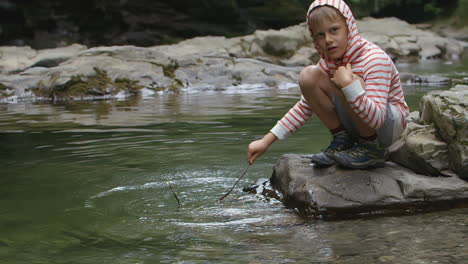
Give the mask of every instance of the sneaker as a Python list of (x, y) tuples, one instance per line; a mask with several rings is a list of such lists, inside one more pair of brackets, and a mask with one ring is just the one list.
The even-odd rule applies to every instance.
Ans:
[(332, 157), (338, 164), (344, 167), (355, 169), (375, 168), (384, 166), (385, 160), (384, 153), (385, 155), (385, 150), (382, 148), (377, 140), (369, 141), (360, 140), (354, 147), (349, 149), (345, 151), (334, 153)]
[(335, 164), (337, 162), (333, 158), (334, 154), (351, 148), (353, 147), (354, 143), (352, 139), (346, 131), (342, 131), (332, 136), (332, 140), (328, 147), (327, 147), (321, 152), (316, 154), (308, 155), (308, 159), (309, 157), (313, 163), (320, 167), (327, 167)]

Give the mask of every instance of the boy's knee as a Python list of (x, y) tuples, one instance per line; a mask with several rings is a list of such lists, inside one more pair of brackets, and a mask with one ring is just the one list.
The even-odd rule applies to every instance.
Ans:
[(300, 74), (299, 79), (299, 83), (301, 87), (309, 86), (315, 83), (320, 79), (323, 78), (323, 70), (321, 70), (318, 66), (312, 65), (313, 66), (308, 66), (301, 71)]
[(314, 65), (312, 66), (308, 66), (301, 71), (299, 77), (299, 85), (302, 91), (306, 90), (310, 91), (315, 89), (314, 88), (329, 90), (326, 88), (331, 85), (331, 80), (327, 73), (323, 71), (320, 67)]

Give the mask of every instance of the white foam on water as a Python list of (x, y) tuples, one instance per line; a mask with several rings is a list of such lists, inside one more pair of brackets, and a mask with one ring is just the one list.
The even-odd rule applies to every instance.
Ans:
[(281, 90), (287, 90), (295, 88), (299, 88), (299, 85), (297, 83), (283, 82), (285, 83), (281, 83), (278, 85), (278, 89)]
[(176, 221), (176, 225), (192, 227), (204, 227), (235, 226), (249, 224), (257, 223), (265, 221), (265, 217), (255, 217), (251, 218), (246, 218), (242, 219), (223, 222), (215, 222), (197, 223), (183, 222), (185, 223), (177, 222)]
[(154, 189), (161, 188), (166, 186), (166, 182), (149, 182), (151, 183), (146, 183), (142, 185), (128, 186), (121, 186), (113, 188), (107, 191), (102, 192), (96, 195), (91, 197), (91, 199), (93, 199), (105, 197), (110, 195), (114, 193), (123, 192), (128, 192), (138, 190)]

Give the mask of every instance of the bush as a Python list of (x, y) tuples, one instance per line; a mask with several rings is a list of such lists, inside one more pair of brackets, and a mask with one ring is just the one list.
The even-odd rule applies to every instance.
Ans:
[(467, 17), (468, 11), (468, 0), (459, 0), (458, 3), (456, 14), (457, 18), (457, 21), (460, 26), (468, 25), (468, 15)]

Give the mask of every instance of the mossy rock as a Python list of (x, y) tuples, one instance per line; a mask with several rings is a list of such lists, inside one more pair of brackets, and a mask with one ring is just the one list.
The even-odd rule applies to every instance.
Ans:
[(3, 98), (9, 96), (8, 92), (7, 94), (8, 88), (8, 87), (1, 83), (0, 84), (0, 98)]
[[(38, 88), (36, 92), (36, 95), (62, 99), (71, 98), (93, 97), (112, 96), (117, 94), (122, 91), (124, 91), (132, 95), (138, 95), (143, 86), (139, 85), (139, 81), (121, 78), (113, 80), (109, 77), (106, 71), (95, 67), (94, 69), (95, 74), (91, 76), (75, 75), (71, 77), (69, 81), (61, 85), (54, 86), (48, 90), (42, 82), (38, 83)], [(51, 77), (50, 83), (54, 82), (53, 78), (58, 78), (58, 76)]]

